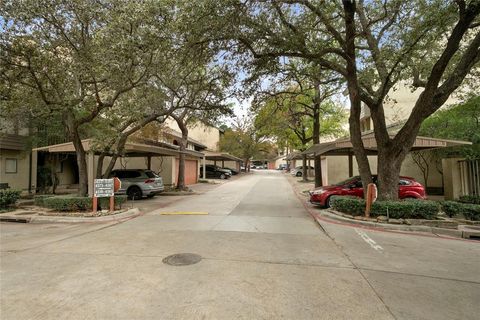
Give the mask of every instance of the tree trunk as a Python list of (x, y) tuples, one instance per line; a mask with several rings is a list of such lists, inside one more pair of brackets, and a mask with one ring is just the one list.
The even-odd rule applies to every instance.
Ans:
[(88, 173), (87, 168), (86, 153), (83, 147), (77, 128), (74, 128), (73, 133), (71, 131), (71, 137), (73, 144), (75, 148), (78, 168), (79, 182), (79, 190), (78, 192), (79, 196), (86, 196), (88, 193)]
[(304, 154), (302, 156), (302, 179), (304, 182), (308, 181), (308, 177), (307, 162), (307, 156), (308, 155)]
[[(320, 88), (318, 84), (315, 87), (315, 102), (313, 110), (313, 144), (320, 144), (320, 100), (319, 102), (320, 96)], [(315, 155), (314, 160), (314, 173), (315, 187), (321, 187), (323, 184), (322, 170), (321, 155)]]
[(366, 192), (366, 187), (372, 180), (371, 171), (366, 151), (363, 144), (360, 123), (361, 103), (357, 73), (355, 50), (355, 38), (356, 32), (354, 16), (355, 14), (355, 2), (343, 1), (345, 14), (346, 36), (345, 43), (347, 58), (347, 68), (347, 84), (351, 106), (350, 111), (349, 123), (351, 140), (355, 156), (358, 166), (362, 182), (365, 187), (364, 190), (364, 195)]
[(405, 158), (406, 154), (398, 155), (388, 149), (379, 150), (378, 157), (378, 200), (398, 200), (398, 192), (399, 178), (401, 166), (402, 163)]
[(98, 179), (102, 178), (103, 167), (103, 163), (106, 155), (104, 154), (100, 154), (98, 158), (97, 163), (96, 178)]
[(179, 118), (181, 119), (176, 119), (178, 125), (182, 133), (182, 137), (179, 146), (180, 153), (179, 158), (179, 166), (177, 184), (176, 189), (179, 190), (186, 190), (187, 188), (186, 184), (185, 183), (185, 152), (187, 148), (188, 140), (188, 129), (185, 124), (183, 118)]

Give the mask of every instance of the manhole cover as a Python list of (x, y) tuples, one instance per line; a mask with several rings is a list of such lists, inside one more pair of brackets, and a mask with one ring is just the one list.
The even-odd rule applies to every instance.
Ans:
[(180, 253), (178, 254), (174, 254), (166, 257), (161, 261), (166, 264), (174, 266), (179, 266), (190, 265), (195, 264), (201, 261), (202, 257), (199, 255), (191, 253)]

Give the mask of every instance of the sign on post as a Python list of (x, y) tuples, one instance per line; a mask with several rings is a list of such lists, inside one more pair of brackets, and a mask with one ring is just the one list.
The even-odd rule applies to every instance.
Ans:
[(94, 193), (95, 197), (110, 197), (114, 195), (114, 179), (95, 179), (94, 182)]
[(114, 211), (114, 189), (115, 183), (114, 179), (94, 179), (94, 185), (93, 208), (94, 214), (97, 210), (97, 198), (104, 197), (109, 197), (110, 199), (110, 211)]

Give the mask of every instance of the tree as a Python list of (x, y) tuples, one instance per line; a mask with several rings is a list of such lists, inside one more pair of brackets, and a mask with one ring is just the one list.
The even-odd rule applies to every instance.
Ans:
[(437, 138), (468, 141), (472, 142), (472, 146), (466, 146), (436, 150), (436, 158), (452, 156), (460, 156), (469, 159), (476, 159), (480, 158), (480, 96), (476, 95), (465, 102), (440, 109), (424, 122), (420, 130), (421, 135)]
[[(327, 135), (338, 137), (343, 131), (340, 126), (345, 111), (327, 100), (337, 93), (339, 87), (338, 78), (334, 77), (331, 72), (324, 70), (315, 65), (303, 63), (297, 59), (292, 59), (287, 65), (277, 67), (279, 71), (272, 71), (282, 73), (281, 77), (271, 85), (271, 91), (261, 92), (260, 99), (270, 99), (275, 105), (274, 110), (267, 109), (267, 115), (272, 115), (277, 109), (281, 109), (290, 111), (283, 115), (287, 121), (279, 120), (290, 125), (285, 128), (281, 124), (278, 128), (273, 128), (278, 121), (271, 123), (267, 116), (263, 122), (267, 128), (272, 128), (277, 134), (288, 128), (299, 140), (304, 141), (298, 150), (304, 151), (310, 141), (316, 144), (320, 143), (320, 136)], [(322, 183), (321, 155), (315, 155), (315, 186), (320, 187)], [(307, 155), (303, 155), (303, 180), (306, 181), (308, 177), (308, 172), (306, 164)], [(306, 138), (304, 123), (311, 122), (311, 138)], [(322, 127), (325, 120), (327, 121), (325, 128)]]
[(70, 139), (75, 147), (79, 172), (79, 193), (84, 196), (87, 192), (87, 175), (86, 154), (82, 144), (82, 128), (114, 106), (121, 97), (136, 88), (143, 86), (148, 80), (151, 67), (157, 55), (162, 49), (165, 25), (171, 15), (168, 10), (168, 6), (152, 2), (144, 3), (127, 2), (110, 5), (100, 2), (81, 0), (66, 2), (58, 0), (33, 2), (4, 1), (0, 14), (3, 19), (0, 42), (2, 53), (0, 61), (3, 81), (36, 103), (29, 104), (31, 113), (37, 116), (59, 115)]
[[(350, 101), (350, 135), (363, 183), (371, 182), (371, 173), (366, 151), (361, 138), (360, 121), (361, 103), (369, 107), (375, 130), (375, 137), (378, 148), (379, 199), (398, 199), (398, 178), (401, 165), (412, 146), (423, 121), (440, 108), (480, 60), (480, 25), (478, 19), (480, 11), (480, 0), (467, 1), (459, 0), (454, 2), (420, 0), (414, 1), (393, 0), (385, 2), (345, 0), (341, 4), (336, 1), (284, 0), (280, 1), (258, 1), (248, 2), (230, 1), (219, 9), (213, 1), (203, 5), (205, 10), (218, 12), (218, 19), (225, 19), (232, 22), (219, 29), (215, 24), (208, 30), (196, 30), (213, 41), (224, 41), (227, 47), (239, 53), (248, 53), (253, 59), (244, 58), (246, 67), (255, 72), (269, 66), (281, 57), (305, 59), (337, 73), (346, 80)], [(422, 91), (411, 114), (400, 131), (392, 137), (388, 131), (384, 114), (384, 102), (394, 85), (407, 83)]]
[(241, 118), (237, 118), (232, 127), (227, 129), (219, 142), (219, 147), (221, 151), (225, 151), (244, 160), (245, 169), (249, 171), (250, 160), (254, 157), (262, 157), (271, 153), (273, 146), (266, 138), (258, 134), (258, 131), (255, 126), (252, 119), (248, 117)]

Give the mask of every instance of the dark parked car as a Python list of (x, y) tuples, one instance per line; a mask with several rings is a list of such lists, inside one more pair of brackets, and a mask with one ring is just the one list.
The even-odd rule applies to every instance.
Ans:
[(232, 175), (236, 175), (240, 172), (238, 170), (226, 167), (225, 167), (222, 169), (229, 170), (230, 170), (232, 174)]
[(150, 170), (138, 169), (126, 169), (113, 170), (110, 175), (110, 178), (117, 177), (121, 182), (121, 188), (115, 194), (126, 194), (131, 199), (140, 199), (145, 196), (148, 197), (152, 197), (155, 195), (164, 191), (164, 187), (162, 178), (154, 172)]
[[(230, 170), (226, 169), (223, 169), (217, 166), (213, 165), (206, 165), (206, 177), (209, 178), (213, 178), (226, 179), (230, 178), (232, 174)], [(203, 165), (200, 169), (200, 174), (203, 178)]]
[[(363, 198), (363, 191), (362, 182), (360, 176), (355, 176), (334, 185), (321, 187), (315, 189), (309, 192), (310, 196), (310, 201), (311, 203), (326, 207), (330, 207), (330, 202), (331, 196), (341, 196), (346, 195), (351, 196), (355, 196)], [(421, 184), (410, 177), (405, 177), (401, 176), (399, 182), (399, 199), (406, 199), (411, 198), (418, 199), (426, 199), (425, 187)], [(377, 183), (377, 176), (375, 174), (372, 178), (373, 183)]]

